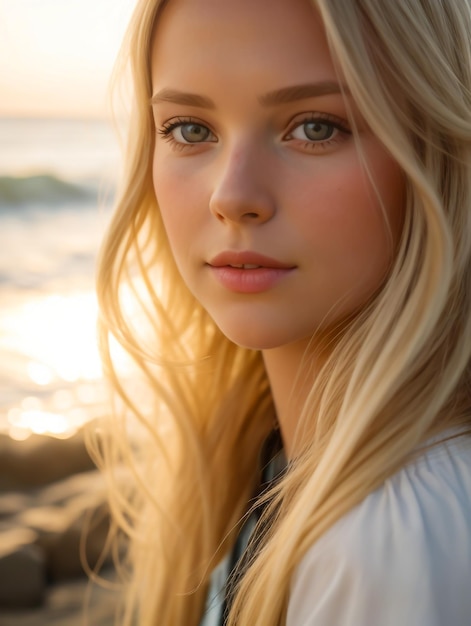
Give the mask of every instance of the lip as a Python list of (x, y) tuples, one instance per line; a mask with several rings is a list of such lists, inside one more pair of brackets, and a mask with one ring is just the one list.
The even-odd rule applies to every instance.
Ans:
[(283, 269), (290, 270), (296, 267), (293, 265), (287, 264), (270, 257), (255, 252), (247, 251), (225, 251), (216, 256), (208, 262), (209, 265), (216, 268), (222, 267), (242, 265), (257, 265), (262, 268), (277, 269)]
[[(228, 251), (219, 254), (207, 264), (218, 282), (228, 290), (236, 293), (247, 294), (261, 293), (271, 289), (297, 267), (258, 253), (249, 251), (237, 252)], [(255, 268), (238, 267), (243, 265), (259, 266)]]

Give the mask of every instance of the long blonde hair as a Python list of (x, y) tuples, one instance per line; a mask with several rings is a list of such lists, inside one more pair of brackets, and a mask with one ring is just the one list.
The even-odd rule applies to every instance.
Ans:
[[(291, 576), (308, 548), (344, 514), (402, 466), (419, 443), (452, 425), (470, 425), (469, 366), (471, 345), (471, 5), (468, 0), (449, 3), (424, 0), (313, 0), (323, 19), (333, 58), (366, 121), (403, 169), (407, 187), (404, 232), (384, 288), (336, 339), (332, 354), (314, 382), (300, 417), (298, 447), (289, 471), (270, 493), (270, 524), (262, 544), (237, 586), (228, 624), (274, 626), (284, 622)], [(261, 354), (236, 346), (225, 338), (183, 283), (174, 264), (153, 193), (151, 174), (154, 134), (150, 108), (150, 49), (155, 23), (165, 2), (141, 0), (137, 6), (124, 47), (133, 75), (135, 97), (120, 199), (102, 251), (98, 280), (102, 350), (106, 371), (122, 401), (105, 436), (94, 449), (110, 478), (110, 498), (116, 526), (129, 538), (127, 595), (120, 621), (129, 626), (136, 616), (139, 626), (196, 626), (200, 621), (211, 569), (229, 549), (258, 479), (260, 447), (272, 428), (274, 409)], [(113, 365), (110, 340), (123, 346), (140, 371), (152, 399), (144, 408), (121, 381)], [(123, 462), (134, 477), (129, 488), (116, 481), (111, 468)], [(124, 290), (133, 295), (140, 322), (136, 323), (123, 304)], [(139, 423), (139, 436), (129, 437), (129, 420)]]

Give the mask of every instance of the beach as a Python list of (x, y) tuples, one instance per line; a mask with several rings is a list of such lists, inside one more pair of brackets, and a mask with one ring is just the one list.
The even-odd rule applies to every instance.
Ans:
[(109, 217), (116, 172), (117, 149), (112, 131), (104, 123), (69, 121), (0, 119), (0, 432), (8, 432), (18, 439), (32, 432), (66, 436), (100, 412), (103, 401), (101, 370), (96, 341), (97, 306), (94, 291), (94, 278), (97, 254)]
[[(89, 584), (80, 560), (80, 544), (84, 525), (94, 520), (87, 542), (87, 558), (92, 566), (100, 558), (108, 526), (108, 514), (104, 484), (85, 449), (82, 427), (107, 411), (107, 399), (96, 343), (97, 306), (94, 291), (94, 274), (99, 245), (108, 222), (117, 174), (118, 153), (114, 136), (108, 125), (96, 120), (41, 120), (0, 118), (0, 626), (112, 624), (117, 593)], [(104, 576), (114, 577), (107, 563)]]

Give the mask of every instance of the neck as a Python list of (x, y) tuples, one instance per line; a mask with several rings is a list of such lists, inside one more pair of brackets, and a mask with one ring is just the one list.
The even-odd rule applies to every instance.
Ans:
[(313, 356), (307, 341), (303, 341), (263, 351), (263, 357), (271, 389), (284, 446), (287, 458), (292, 458), (295, 436), (301, 412), (313, 383), (325, 359), (325, 355)]

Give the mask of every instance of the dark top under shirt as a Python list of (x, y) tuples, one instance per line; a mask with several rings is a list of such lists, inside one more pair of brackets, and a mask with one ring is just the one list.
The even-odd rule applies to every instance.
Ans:
[[(246, 550), (255, 528), (265, 507), (263, 505), (255, 508), (242, 526), (232, 550), (219, 564), (214, 570), (211, 576), (205, 609), (200, 626), (225, 626), (231, 602), (231, 596), (227, 583), (235, 568), (246, 555)], [(261, 493), (266, 491), (275, 480), (281, 476), (286, 467), (286, 463), (279, 431), (275, 430), (268, 437), (263, 447), (261, 455), (261, 481), (254, 498), (254, 502)], [(250, 548), (251, 554), (256, 547), (252, 543)], [(240, 564), (243, 572), (243, 560)]]

